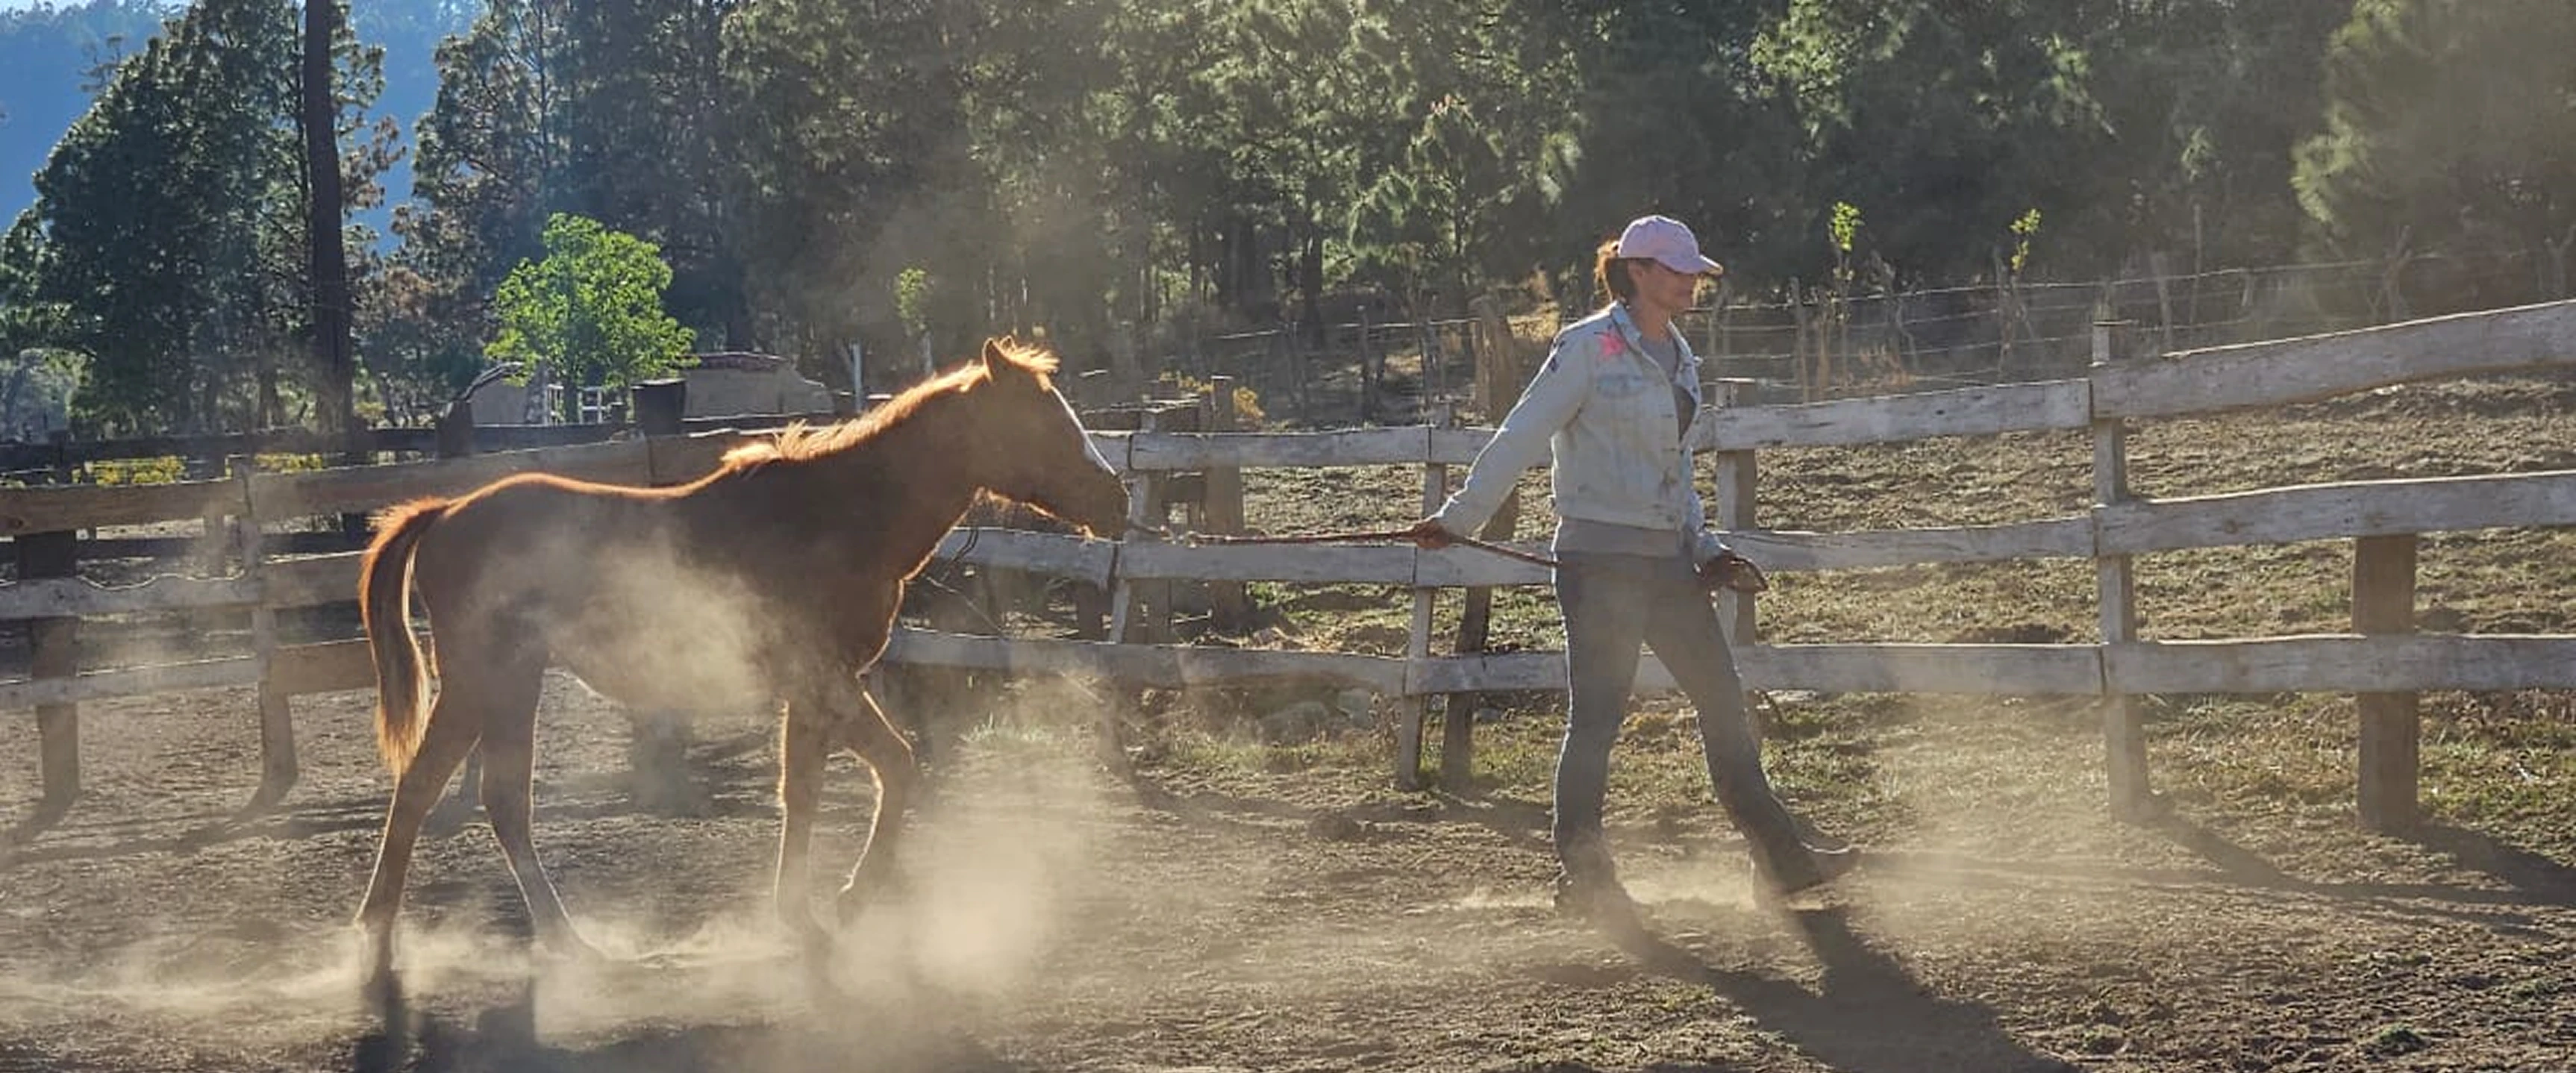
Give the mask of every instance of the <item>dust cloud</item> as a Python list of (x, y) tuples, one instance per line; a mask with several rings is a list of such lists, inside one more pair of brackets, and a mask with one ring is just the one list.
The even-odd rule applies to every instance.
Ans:
[[(35, 1053), (52, 1069), (137, 1069), (128, 1046), (162, 1049), (140, 1068), (305, 1068), (319, 1065), (364, 1068), (843, 1069), (859, 1034), (890, 1069), (974, 1068), (977, 1040), (1016, 1036), (1029, 1017), (1102, 996), (1170, 997), (1176, 988), (1320, 987), (1305, 942), (1402, 957), (1403, 941), (1322, 923), (1277, 933), (1301, 903), (1270, 898), (1274, 870), (1227, 823), (1301, 827), (1294, 817), (1163, 823), (1152, 844), (1140, 844), (1135, 791), (1099, 765), (1092, 728), (1116, 695), (1038, 676), (1012, 681), (945, 751), (897, 851), (902, 880), (835, 932), (831, 949), (813, 958), (774, 921), (770, 884), (775, 845), (774, 756), (746, 712), (710, 713), (702, 723), (752, 731), (693, 750), (690, 775), (713, 790), (711, 812), (677, 817), (639, 812), (617, 787), (631, 733), (622, 709), (550, 672), (540, 723), (536, 840), (581, 933), (605, 958), (567, 961), (527, 947), (518, 896), (480, 819), (425, 835), (396, 934), (401, 1008), (381, 1008), (361, 985), (359, 940), (348, 921), (363, 888), (387, 791), (364, 715), (373, 698), (356, 692), (299, 708), (307, 773), (284, 815), (209, 834), (255, 772), (250, 695), (178, 698), (92, 712), (94, 793), (64, 826), (0, 863), (13, 894), (0, 925), (0, 1055)], [(814, 839), (814, 906), (821, 917), (865, 842), (874, 793), (860, 764), (833, 762)], [(486, 1057), (447, 1066), (430, 1051), (462, 1045)], [(1246, 930), (1274, 935), (1247, 947)]]
[[(1902, 946), (2040, 940), (2039, 929), (2076, 924), (2053, 938), (2081, 945), (2087, 938), (2082, 921), (2120, 921), (2167, 905), (2143, 887), (2141, 876), (2176, 876), (2207, 865), (2154, 832), (2112, 817), (2099, 748), (2097, 707), (2086, 699), (1958, 698), (1920, 697), (1903, 700), (1899, 733), (1878, 735), (1874, 775), (1906, 822), (1902, 851), (1870, 853), (1863, 874), (1847, 885), (1877, 931)], [(2027, 910), (2058, 901), (2083, 908), (2069, 915), (1967, 909), (1998, 899)]]

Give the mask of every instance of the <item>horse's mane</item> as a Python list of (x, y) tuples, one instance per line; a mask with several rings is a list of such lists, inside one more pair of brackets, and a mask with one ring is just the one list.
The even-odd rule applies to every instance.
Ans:
[[(728, 471), (747, 469), (775, 461), (800, 461), (836, 453), (871, 439), (889, 426), (902, 422), (931, 399), (949, 393), (967, 390), (990, 379), (990, 373), (983, 361), (971, 359), (904, 391), (887, 403), (851, 420), (818, 427), (796, 421), (773, 436), (734, 447), (722, 456), (721, 469)], [(991, 341), (994, 347), (1012, 365), (1033, 375), (1042, 387), (1049, 386), (1060, 364), (1057, 355), (1044, 347), (1005, 337)]]

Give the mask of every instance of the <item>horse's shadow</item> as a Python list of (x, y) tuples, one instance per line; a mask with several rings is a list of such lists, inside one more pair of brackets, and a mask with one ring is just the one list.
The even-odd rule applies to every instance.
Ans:
[(367, 992), (371, 1025), (351, 1043), (348, 1065), (353, 1073), (460, 1073), (495, 1070), (528, 1073), (831, 1073), (852, 1068), (852, 1055), (868, 1054), (866, 1068), (894, 1073), (1024, 1073), (1024, 1067), (1004, 1061), (965, 1034), (937, 1027), (937, 1019), (906, 1017), (818, 997), (817, 1010), (800, 1022), (747, 1024), (653, 1025), (611, 1039), (559, 1046), (541, 1042), (537, 1028), (540, 989), (533, 979), (515, 986), (510, 995), (463, 1015), (443, 1016), (410, 1007), (398, 982), (381, 983)]
[(1780, 1033), (1823, 1065), (1843, 1073), (1913, 1073), (1928, 1069), (1972, 1069), (1997, 1073), (2054, 1073), (2077, 1068), (2064, 1060), (2028, 1049), (2001, 1026), (1992, 1009), (1982, 1004), (1935, 995), (1897, 961), (1854, 932), (1843, 908), (1789, 912), (1789, 917), (1823, 969), (1821, 983), (1813, 990), (1795, 981), (1710, 963), (1700, 954), (1637, 926), (1614, 936), (1644, 971), (1708, 988), (1766, 1028)]

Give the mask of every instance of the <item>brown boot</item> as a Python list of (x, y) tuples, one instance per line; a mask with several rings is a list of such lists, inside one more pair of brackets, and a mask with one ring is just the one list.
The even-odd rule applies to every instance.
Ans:
[(1585, 839), (1560, 850), (1561, 869), (1553, 884), (1553, 903), (1558, 914), (1606, 926), (1633, 926), (1638, 918), (1638, 910), (1617, 877), (1615, 867), (1605, 845), (1597, 839)]
[(1587, 877), (1561, 871), (1553, 882), (1553, 905), (1559, 915), (1598, 923), (1621, 918), (1633, 918), (1637, 912), (1634, 902), (1615, 878)]
[(1772, 893), (1782, 896), (1792, 895), (1828, 884), (1853, 870), (1859, 864), (1860, 854), (1851, 848), (1822, 848), (1802, 845), (1785, 861), (1773, 860), (1771, 855), (1757, 849), (1753, 854), (1753, 863), (1759, 880)]

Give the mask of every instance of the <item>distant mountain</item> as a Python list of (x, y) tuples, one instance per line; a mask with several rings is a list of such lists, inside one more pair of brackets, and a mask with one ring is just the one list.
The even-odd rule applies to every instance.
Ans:
[[(47, 3), (0, 13), (0, 228), (16, 218), (35, 199), (32, 181), (65, 131), (88, 109), (93, 93), (117, 60), (136, 51), (185, 5), (156, 0), (94, 0), (84, 5), (57, 7)], [(434, 52), (439, 40), (468, 28), (481, 6), (461, 0), (367, 0), (353, 5), (351, 17), (361, 40), (384, 47), (386, 84), (375, 111), (399, 122), (407, 145), (416, 122), (434, 104), (437, 85)], [(407, 159), (384, 178), (390, 203), (409, 199), (411, 178)], [(389, 207), (360, 214), (383, 234), (390, 216)]]

